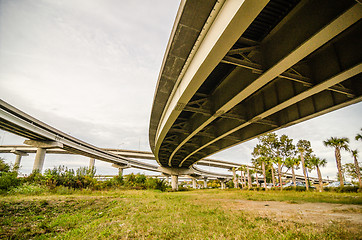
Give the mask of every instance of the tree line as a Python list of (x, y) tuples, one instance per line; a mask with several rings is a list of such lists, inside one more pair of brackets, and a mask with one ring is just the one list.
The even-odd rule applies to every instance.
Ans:
[[(293, 140), (286, 135), (279, 136), (274, 133), (269, 133), (258, 137), (258, 143), (254, 148), (252, 154), (252, 163), (254, 168), (261, 170), (264, 180), (264, 186), (266, 189), (267, 177), (267, 172), (271, 174), (271, 179), (273, 187), (277, 186), (275, 180), (275, 176), (277, 173), (280, 188), (282, 191), (282, 179), (283, 169), (287, 168), (285, 173), (291, 170), (293, 184), (296, 188), (296, 179), (295, 170), (301, 166), (306, 186), (306, 190), (309, 190), (309, 182), (307, 178), (307, 171), (317, 170), (320, 191), (323, 191), (323, 183), (321, 171), (321, 167), (326, 167), (327, 161), (315, 155), (312, 150), (310, 141), (306, 140), (300, 140), (295, 144), (293, 144)], [(344, 188), (344, 171), (353, 178), (357, 178), (361, 189), (362, 185), (360, 173), (361, 169), (358, 162), (358, 151), (350, 149), (349, 144), (349, 139), (344, 137), (340, 138), (332, 137), (322, 142), (327, 147), (333, 147), (335, 150), (335, 157), (337, 165), (338, 174), (338, 178), (340, 182), (340, 186)], [(354, 163), (348, 163), (342, 166), (341, 159), (341, 150), (350, 152), (354, 160)], [(356, 134), (355, 139), (357, 141), (362, 141), (362, 128), (360, 133)], [(245, 171), (251, 171), (247, 168), (243, 167), (239, 169), (243, 175)], [(246, 184), (245, 175), (243, 176), (244, 180), (242, 184)], [(250, 187), (250, 179), (249, 182), (249, 189)], [(256, 173), (256, 179), (258, 176)], [(250, 176), (249, 172), (247, 175)]]

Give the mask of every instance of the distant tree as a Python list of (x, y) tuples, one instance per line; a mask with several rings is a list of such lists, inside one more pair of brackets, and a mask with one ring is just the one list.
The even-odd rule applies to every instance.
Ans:
[(256, 164), (261, 167), (264, 180), (264, 186), (266, 190), (267, 188), (266, 182), (267, 184), (266, 175), (266, 166), (268, 166), (270, 161), (270, 157), (268, 155), (268, 150), (264, 145), (258, 144), (257, 144), (253, 151), (252, 155), (255, 157), (256, 157), (254, 161), (256, 161)]
[(5, 163), (5, 159), (1, 158), (0, 159), (0, 172), (9, 172), (11, 168), (9, 164)]
[(343, 187), (344, 187), (344, 183), (343, 176), (341, 160), (340, 150), (344, 150), (349, 151), (349, 145), (348, 147), (349, 139), (347, 138), (341, 138), (331, 137), (331, 138), (324, 141), (323, 142), (326, 147), (334, 147), (335, 149), (335, 155), (338, 171), (338, 173), (340, 181), (340, 186)]
[(362, 127), (361, 129), (361, 133), (356, 134), (355, 139), (357, 141), (362, 141)]
[(325, 167), (325, 166), (327, 163), (328, 162), (324, 159), (319, 158), (314, 155), (312, 155), (309, 160), (310, 169), (312, 170), (315, 169), (317, 170), (318, 177), (320, 189), (319, 190), (321, 193), (323, 190), (323, 182), (321, 173), (320, 168), (321, 167)]
[(2, 158), (0, 158), (0, 193), (3, 192), (5, 192), (12, 188), (17, 186), (20, 184), (20, 180), (17, 177), (17, 172), (11, 169), (10, 165), (4, 162), (6, 161)]
[(291, 139), (286, 135), (282, 135), (279, 140), (279, 145), (278, 143), (279, 151), (279, 157), (281, 160), (281, 162), (278, 162), (278, 168), (279, 178), (281, 190), (283, 189), (282, 186), (281, 175), (282, 177), (282, 168), (285, 164), (285, 160), (290, 157), (294, 156), (295, 152), (295, 147), (293, 144), (293, 139)]
[(294, 155), (295, 156), (291, 156), (287, 158), (286, 157), (285, 164), (286, 167), (291, 169), (292, 171), (292, 179), (294, 187), (296, 187), (296, 180), (295, 173), (294, 169), (296, 168), (297, 170), (300, 163), (300, 158), (299, 158)]
[(302, 167), (304, 177), (306, 185), (306, 190), (309, 190), (309, 186), (307, 176), (305, 159), (307, 158), (308, 159), (312, 152), (311, 145), (309, 141), (307, 140), (299, 140), (297, 144), (297, 148), (299, 152), (300, 155), (299, 155)]
[(248, 188), (249, 190), (252, 186), (252, 176), (251, 178), (252, 170), (248, 167), (250, 166), (246, 166), (247, 173), (248, 183)]
[(358, 161), (358, 153), (357, 149), (355, 150), (351, 150), (351, 153), (354, 159), (354, 163), (355, 167), (356, 178), (358, 179), (359, 183), (359, 187), (362, 188), (362, 183), (361, 178), (360, 169)]
[(277, 135), (274, 133), (268, 133), (270, 134), (263, 135), (259, 137), (258, 138), (258, 139), (260, 143), (263, 147), (263, 151), (265, 151), (265, 155), (267, 156), (268, 162), (268, 166), (271, 170), (272, 176), (272, 182), (274, 187), (275, 185), (275, 170), (273, 164), (277, 162), (275, 160), (278, 155), (277, 150), (279, 146), (279, 141)]
[(240, 178), (241, 180), (242, 188), (246, 187), (246, 178), (245, 174), (246, 168), (245, 166), (241, 166), (237, 169), (240, 170), (241, 174)]

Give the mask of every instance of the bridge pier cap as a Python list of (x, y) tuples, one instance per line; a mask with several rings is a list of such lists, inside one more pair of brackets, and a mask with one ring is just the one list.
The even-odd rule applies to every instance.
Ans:
[(18, 150), (15, 148), (13, 148), (10, 152), (16, 155), (16, 159), (15, 160), (14, 166), (17, 172), (19, 168), (20, 167), (21, 161), (22, 156), (26, 156), (30, 155), (26, 153)]
[(189, 168), (173, 168), (163, 167), (159, 167), (158, 170), (164, 174), (173, 176), (174, 175), (178, 176), (181, 175), (191, 175), (196, 173), (191, 169)]

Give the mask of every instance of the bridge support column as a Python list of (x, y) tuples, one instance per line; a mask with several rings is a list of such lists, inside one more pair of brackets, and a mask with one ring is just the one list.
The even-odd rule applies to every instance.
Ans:
[(33, 167), (33, 171), (35, 170), (39, 170), (41, 173), (43, 168), (46, 151), (46, 149), (57, 148), (63, 148), (63, 144), (59, 142), (55, 141), (43, 141), (29, 140), (25, 140), (24, 143), (25, 144), (37, 147), (37, 150)]
[(94, 168), (95, 163), (95, 159), (94, 158), (90, 158), (89, 165), (89, 169)]
[(197, 183), (196, 178), (192, 178), (193, 189), (197, 189)]
[(129, 165), (124, 165), (112, 164), (112, 167), (118, 168), (119, 172), (119, 176), (123, 176), (123, 170), (130, 167)]
[(233, 172), (233, 178), (234, 188), (238, 188), (238, 180), (236, 176), (236, 170), (233, 166), (232, 170)]
[(225, 180), (220, 180), (221, 184), (221, 189), (226, 189), (226, 185)]
[(22, 155), (16, 155), (16, 157), (14, 165), (15, 168), (19, 168), (20, 167)]
[(167, 186), (169, 183), (169, 176), (166, 176), (165, 181), (166, 179)]
[(120, 177), (121, 175), (123, 178), (123, 168), (119, 168), (119, 173), (118, 173)]
[(171, 175), (171, 186), (173, 191), (177, 191), (178, 189), (178, 175)]
[(43, 167), (45, 158), (46, 150), (45, 148), (37, 148), (37, 150), (34, 163), (33, 167), (33, 171), (38, 170), (40, 171), (38, 172), (42, 172)]
[(28, 156), (28, 154), (24, 152), (17, 150), (14, 147), (14, 149), (10, 151), (12, 153), (16, 155), (15, 161), (14, 164), (14, 170), (18, 172), (19, 168), (20, 168), (21, 160), (22, 156)]
[(205, 176), (204, 181), (204, 188), (207, 189), (207, 178)]

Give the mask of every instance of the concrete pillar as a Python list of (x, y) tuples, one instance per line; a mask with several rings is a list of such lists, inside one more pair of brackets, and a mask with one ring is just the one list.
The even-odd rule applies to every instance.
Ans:
[(197, 187), (197, 182), (195, 178), (192, 178), (192, 180), (193, 188), (196, 189)]
[(249, 168), (250, 167), (247, 167), (248, 181), (248, 188), (249, 190), (252, 186), (250, 173)]
[(204, 188), (207, 189), (207, 178), (204, 178)]
[(16, 155), (15, 164), (14, 162), (14, 167), (20, 168), (18, 167), (20, 167), (22, 155)]
[(177, 191), (178, 189), (178, 175), (171, 175), (171, 184), (172, 190)]
[(234, 188), (238, 188), (238, 180), (236, 176), (236, 169), (234, 168), (232, 169), (233, 173), (233, 178)]
[(225, 180), (220, 180), (221, 184), (221, 189), (226, 189), (226, 187)]
[(118, 168), (119, 170), (119, 176), (123, 176), (123, 168)]
[(14, 170), (17, 171), (19, 170), (21, 164), (21, 160), (22, 156), (28, 156), (28, 154), (24, 152), (17, 150), (15, 149), (17, 148), (15, 148), (10, 151), (10, 152), (16, 155), (16, 158), (14, 164)]
[(37, 150), (34, 163), (33, 167), (33, 171), (35, 170), (39, 170), (39, 172), (42, 172), (42, 167), (43, 169), (44, 162), (46, 151), (46, 149), (44, 148), (37, 148)]
[(169, 184), (169, 176), (166, 176), (166, 183)]
[(95, 159), (94, 158), (90, 158), (89, 165), (89, 169), (94, 168), (95, 163)]

